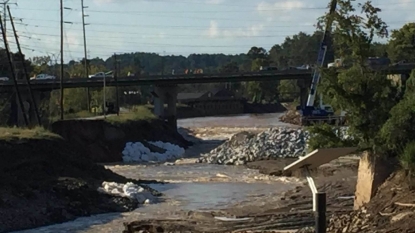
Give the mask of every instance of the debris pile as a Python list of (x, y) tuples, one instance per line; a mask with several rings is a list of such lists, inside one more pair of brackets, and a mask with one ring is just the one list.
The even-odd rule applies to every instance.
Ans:
[(288, 110), (286, 113), (279, 118), (281, 122), (297, 125), (301, 125), (301, 117), (298, 111), (294, 110)]
[(377, 193), (368, 204), (356, 211), (342, 215), (333, 216), (330, 221), (327, 232), (339, 233), (346, 232), (360, 232), (364, 233), (375, 232), (412, 232), (415, 227), (415, 222), (413, 221), (415, 204), (415, 193), (412, 177), (404, 172), (396, 172), (379, 188)]

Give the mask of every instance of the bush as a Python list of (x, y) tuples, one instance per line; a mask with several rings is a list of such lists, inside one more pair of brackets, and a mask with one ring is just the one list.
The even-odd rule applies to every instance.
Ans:
[(311, 150), (322, 148), (347, 147), (357, 146), (358, 142), (357, 140), (347, 136), (345, 131), (341, 129), (343, 128), (331, 126), (327, 124), (322, 124), (318, 125), (311, 126), (307, 128), (311, 135), (311, 137), (308, 143), (310, 151)]
[(407, 143), (401, 155), (400, 156), (400, 161), (401, 165), (404, 169), (410, 171), (408, 172), (413, 173), (415, 170), (415, 141), (414, 141)]

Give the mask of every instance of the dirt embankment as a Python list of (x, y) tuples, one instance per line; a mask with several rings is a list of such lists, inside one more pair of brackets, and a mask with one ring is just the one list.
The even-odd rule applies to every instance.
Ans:
[(71, 144), (77, 147), (84, 148), (87, 152), (87, 156), (91, 158), (94, 162), (105, 163), (122, 161), (122, 152), (127, 142), (161, 141), (173, 143), (181, 147), (186, 148), (192, 144), (187, 141), (178, 133), (176, 129), (172, 128), (166, 123), (160, 120), (142, 121), (127, 122), (122, 124), (111, 124), (104, 120), (67, 120), (55, 122), (52, 126), (52, 131), (61, 136)]
[[(130, 211), (136, 208), (138, 204), (136, 200), (108, 195), (97, 191), (103, 181), (109, 181), (121, 183), (132, 182), (142, 185), (147, 182), (129, 180), (106, 169), (90, 160), (83, 150), (58, 138), (51, 139), (20, 139), (4, 141), (0, 141), (1, 160), (0, 167), (0, 232), (6, 232), (42, 226), (72, 220), (78, 217), (110, 212)], [(156, 196), (158, 192), (152, 191)]]
[(343, 215), (334, 216), (330, 221), (328, 232), (336, 233), (341, 232), (360, 232), (364, 233), (381, 232), (394, 232), (398, 233), (405, 232), (415, 232), (415, 223), (413, 220), (415, 212), (415, 184), (413, 176), (403, 171), (398, 171), (391, 175), (381, 187), (380, 187), (375, 196), (370, 202), (359, 210)]

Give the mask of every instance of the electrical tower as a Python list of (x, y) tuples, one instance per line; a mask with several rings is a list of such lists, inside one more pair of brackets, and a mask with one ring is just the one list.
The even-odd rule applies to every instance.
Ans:
[[(89, 78), (88, 65), (87, 58), (88, 60), (87, 52), (86, 37), (86, 33), (85, 26), (88, 25), (90, 25), (85, 23), (85, 17), (87, 17), (90, 15), (85, 15), (84, 10), (84, 9), (88, 8), (88, 6), (84, 6), (84, 0), (81, 0), (82, 18), (83, 32), (84, 50), (84, 70), (85, 78)], [(87, 88), (87, 106), (89, 112), (90, 110), (90, 91), (88, 86)]]

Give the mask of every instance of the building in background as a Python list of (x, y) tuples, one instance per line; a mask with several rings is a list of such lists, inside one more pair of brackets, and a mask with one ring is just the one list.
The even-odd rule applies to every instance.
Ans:
[(245, 99), (239, 96), (234, 92), (230, 90), (223, 88), (219, 88), (204, 92), (192, 93), (178, 93), (178, 104), (182, 104), (187, 106), (198, 112), (202, 116), (210, 116), (227, 115), (240, 114), (244, 113), (244, 105), (246, 101)]

